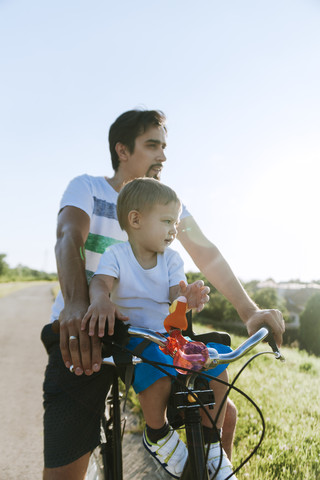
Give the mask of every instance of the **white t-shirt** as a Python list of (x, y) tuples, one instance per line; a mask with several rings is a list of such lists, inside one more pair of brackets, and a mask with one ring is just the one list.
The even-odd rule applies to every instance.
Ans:
[(182, 260), (178, 253), (170, 248), (166, 249), (163, 254), (157, 254), (157, 265), (150, 269), (144, 269), (139, 263), (135, 257), (129, 242), (126, 242), (109, 247), (101, 257), (99, 265), (95, 274), (109, 275), (115, 278), (113, 290), (110, 297), (112, 302), (116, 304), (119, 308), (120, 312), (129, 317), (129, 323), (134, 326), (154, 329), (159, 332), (166, 332), (163, 324), (164, 320), (169, 313), (169, 288), (178, 284), (182, 280), (186, 281)]
[[(121, 230), (117, 217), (116, 208), (118, 193), (110, 186), (105, 177), (95, 177), (85, 174), (72, 179), (64, 193), (60, 203), (60, 210), (67, 206), (74, 206), (84, 211), (90, 218), (90, 225), (88, 238), (85, 243), (86, 263), (86, 275), (89, 282), (93, 274), (97, 269), (101, 255), (103, 254), (107, 247), (116, 243), (127, 241), (127, 236), (126, 232)], [(51, 317), (51, 321), (57, 320), (64, 305), (62, 294), (60, 291), (52, 308)], [(191, 215), (184, 205), (180, 217), (181, 219)]]

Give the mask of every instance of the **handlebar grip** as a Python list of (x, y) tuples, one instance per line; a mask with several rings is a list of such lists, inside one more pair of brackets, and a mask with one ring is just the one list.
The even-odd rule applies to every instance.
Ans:
[(105, 333), (101, 340), (104, 345), (107, 345), (111, 343), (115, 342), (122, 345), (126, 345), (130, 340), (130, 336), (128, 332), (128, 330), (130, 326), (129, 324), (125, 324), (120, 320), (116, 318), (115, 321), (114, 329), (114, 333), (112, 336), (108, 335), (108, 328), (106, 324)]
[(275, 341), (272, 331), (271, 327), (268, 325), (263, 325), (264, 328), (269, 332), (267, 338), (266, 336), (266, 340), (273, 351), (276, 355), (276, 358), (280, 359), (282, 361), (286, 360), (285, 359), (281, 353)]
[(268, 331), (269, 332), (267, 338), (266, 336), (266, 340), (274, 352), (277, 352), (278, 350), (278, 348), (275, 341), (272, 331), (271, 327), (268, 325), (263, 325), (262, 327), (267, 329)]

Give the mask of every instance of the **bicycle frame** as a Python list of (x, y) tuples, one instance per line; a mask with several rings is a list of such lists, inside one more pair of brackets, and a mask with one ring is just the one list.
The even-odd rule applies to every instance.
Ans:
[[(195, 391), (195, 381), (198, 375), (199, 374), (192, 374), (187, 377), (186, 382), (188, 388), (195, 394), (195, 398), (186, 392), (184, 394), (184, 403), (181, 407), (184, 413), (185, 426), (188, 451), (188, 459), (181, 476), (181, 480), (195, 480), (193, 479), (209, 480), (206, 463), (206, 457), (199, 403), (197, 403), (196, 398), (201, 400), (201, 404), (209, 407), (214, 405), (214, 396), (212, 390), (207, 390)], [(209, 392), (209, 396), (207, 399), (203, 398), (206, 394), (208, 397)]]

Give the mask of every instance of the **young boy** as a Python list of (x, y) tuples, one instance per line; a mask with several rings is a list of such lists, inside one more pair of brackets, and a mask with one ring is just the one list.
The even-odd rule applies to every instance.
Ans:
[[(91, 304), (82, 321), (82, 331), (88, 327), (89, 335), (93, 335), (97, 328), (99, 336), (103, 336), (107, 320), (109, 333), (113, 332), (115, 316), (135, 326), (149, 328), (165, 333), (164, 320), (169, 313), (169, 306), (178, 296), (183, 295), (187, 298), (189, 308), (195, 308), (200, 312), (208, 299), (209, 289), (200, 281), (187, 286), (183, 268), (183, 262), (178, 253), (168, 247), (176, 236), (181, 207), (181, 203), (173, 190), (151, 178), (139, 178), (128, 183), (120, 192), (117, 204), (117, 213), (120, 227), (128, 233), (128, 242), (116, 244), (107, 249), (101, 258), (98, 268), (89, 286)], [(171, 379), (162, 372), (147, 364), (136, 365), (133, 387), (138, 394), (146, 424), (143, 437), (143, 444), (173, 478), (180, 478), (187, 456), (187, 450), (177, 433), (169, 427), (166, 416), (166, 409), (171, 387)], [(211, 443), (208, 464), (211, 479), (215, 475), (215, 467), (219, 464), (220, 448), (218, 443), (213, 443), (213, 430), (208, 419), (204, 416), (203, 420), (205, 440)], [(172, 365), (172, 359), (161, 352), (156, 344), (150, 344), (142, 354), (147, 358)], [(214, 413), (218, 408), (227, 387), (213, 381), (209, 384), (215, 391), (216, 404)], [(232, 467), (225, 455), (220, 470), (215, 478), (223, 479), (232, 473)], [(227, 377), (224, 365), (215, 369), (213, 373), (226, 381)], [(142, 340), (131, 339), (128, 348), (133, 350)], [(229, 347), (209, 343), (220, 351), (228, 351)], [(222, 427), (225, 410), (217, 421), (217, 428)], [(176, 374), (175, 370), (169, 367), (167, 371), (171, 374)]]

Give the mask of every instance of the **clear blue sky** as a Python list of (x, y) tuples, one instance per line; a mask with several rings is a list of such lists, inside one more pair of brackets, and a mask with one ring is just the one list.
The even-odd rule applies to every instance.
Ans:
[[(168, 119), (168, 137), (167, 160), (162, 178), (164, 182), (175, 188), (206, 234), (221, 250), (237, 275), (244, 280), (273, 278), (278, 281), (296, 278), (306, 281), (320, 278), (319, 228), (320, 118), (320, 2), (316, 0), (199, 0), (138, 0), (134, 1), (76, 0), (45, 2), (41, 0), (0, 0), (0, 84), (1, 226), (0, 253), (6, 253), (9, 265), (13, 267), (20, 263), (38, 269), (55, 270), (54, 253), (56, 217), (60, 198), (69, 180), (79, 174), (112, 175), (107, 139), (108, 127), (125, 110), (140, 107), (163, 109)], [(188, 256), (184, 255), (187, 270), (193, 268)]]

